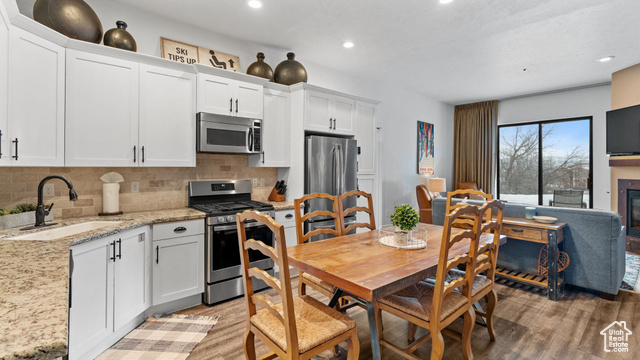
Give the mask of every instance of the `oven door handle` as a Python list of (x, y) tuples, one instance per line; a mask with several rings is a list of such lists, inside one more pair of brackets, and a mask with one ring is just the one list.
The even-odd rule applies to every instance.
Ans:
[[(226, 225), (222, 226), (213, 226), (213, 231), (222, 231), (236, 229), (238, 225)], [(247, 223), (245, 224), (245, 228), (251, 228), (255, 227), (264, 226), (266, 227), (266, 225), (257, 222), (253, 222), (251, 223)]]

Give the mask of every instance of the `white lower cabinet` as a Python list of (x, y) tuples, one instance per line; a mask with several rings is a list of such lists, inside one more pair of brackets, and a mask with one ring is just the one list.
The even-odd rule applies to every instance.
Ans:
[(129, 324), (150, 306), (150, 257), (148, 244), (150, 231), (148, 226), (71, 247), (72, 269), (71, 268), (69, 323), (69, 359), (82, 359), (94, 357), (121, 338), (119, 332), (125, 325), (136, 326)]
[[(382, 226), (382, 222), (379, 221), (380, 217), (379, 210), (377, 195), (376, 186), (376, 179), (375, 175), (358, 175), (358, 186), (359, 190), (366, 192), (371, 194), (373, 199), (375, 220), (376, 220), (378, 228)], [(359, 223), (370, 223), (369, 215), (367, 213), (359, 211), (356, 216), (356, 221)], [(368, 207), (368, 201), (366, 197), (360, 196), (357, 200), (357, 206)], [(367, 228), (358, 228), (356, 231), (357, 233), (369, 231)]]
[(204, 292), (204, 224), (203, 220), (188, 221), (154, 225), (153, 232), (154, 237), (153, 246), (153, 306)]
[(284, 226), (285, 231), (285, 235), (287, 247), (297, 245), (297, 235), (295, 221), (295, 214), (294, 209), (276, 210), (275, 217), (276, 222)]

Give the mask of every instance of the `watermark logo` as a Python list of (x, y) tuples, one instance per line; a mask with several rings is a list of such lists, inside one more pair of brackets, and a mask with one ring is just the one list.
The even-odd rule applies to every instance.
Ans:
[(605, 352), (616, 352), (621, 353), (625, 352), (628, 353), (629, 351), (628, 337), (632, 334), (631, 330), (627, 329), (626, 321), (614, 321), (614, 322), (601, 331), (600, 333), (604, 338), (604, 348)]

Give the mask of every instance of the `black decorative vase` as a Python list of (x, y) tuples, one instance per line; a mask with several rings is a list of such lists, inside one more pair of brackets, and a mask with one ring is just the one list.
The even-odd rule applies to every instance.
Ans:
[(261, 51), (257, 55), (257, 61), (251, 64), (247, 69), (247, 74), (267, 79), (272, 80), (273, 76), (273, 70), (268, 64), (264, 62), (265, 56)]
[(97, 15), (89, 5), (82, 0), (37, 0), (34, 5), (33, 14), (34, 20), (50, 28), (71, 38), (99, 44), (102, 40), (103, 30), (100, 20)]
[(279, 83), (285, 85), (292, 85), (301, 82), (307, 82), (307, 74), (306, 70), (303, 65), (299, 62), (295, 60), (295, 54), (291, 52), (287, 54), (287, 60), (283, 61), (277, 66), (274, 72), (274, 82)]
[(127, 25), (124, 21), (117, 21), (116, 23), (117, 27), (109, 30), (105, 33), (104, 38), (104, 45), (107, 46), (118, 48), (135, 52), (137, 51), (137, 45), (135, 40), (131, 34), (126, 31)]

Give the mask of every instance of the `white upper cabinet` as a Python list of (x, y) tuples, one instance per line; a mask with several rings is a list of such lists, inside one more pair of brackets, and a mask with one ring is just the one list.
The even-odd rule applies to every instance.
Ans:
[(140, 105), (139, 132), (140, 166), (158, 166), (194, 167), (196, 163), (195, 139), (196, 135), (196, 74), (144, 64), (140, 64)]
[(165, 68), (113, 57), (69, 49), (67, 53), (67, 81), (66, 166), (103, 166), (126, 167), (146, 166), (153, 167), (195, 167), (195, 112), (196, 74), (173, 68)]
[(263, 107), (264, 109), (263, 100), (263, 86), (254, 84), (237, 81), (236, 84), (234, 102), (235, 115), (240, 117), (258, 119), (263, 119)]
[(66, 166), (137, 166), (139, 160), (138, 151), (138, 67), (138, 63), (126, 60), (73, 50), (67, 50), (67, 105), (66, 128)]
[(258, 84), (254, 84), (237, 80), (214, 75), (200, 73), (198, 76), (198, 92), (197, 111), (201, 112), (258, 119), (263, 119), (263, 86)]
[(341, 135), (354, 135), (355, 101), (349, 98), (327, 93), (311, 90), (307, 90), (305, 97), (305, 130), (327, 133), (333, 133)]
[(215, 114), (229, 115), (233, 115), (234, 80), (205, 74), (198, 74), (198, 100), (197, 102), (198, 112), (203, 112)]
[(376, 104), (358, 101), (356, 104), (356, 131), (355, 138), (360, 151), (358, 157), (358, 174), (375, 174), (376, 170), (376, 162), (377, 158), (376, 154), (377, 150), (376, 143)]
[(307, 91), (305, 97), (305, 130), (312, 130), (324, 132), (333, 132), (333, 115), (331, 107), (331, 95), (309, 91)]
[(8, 82), (8, 64), (9, 42), (9, 34), (8, 23), (5, 19), (2, 7), (0, 5), (0, 166), (9, 163), (9, 157), (8, 116), (7, 102)]
[(334, 131), (337, 133), (346, 135), (349, 134), (354, 134), (354, 130), (355, 128), (354, 124), (355, 112), (355, 101), (351, 99), (334, 96), (334, 110), (333, 114), (334, 122)]
[(264, 89), (264, 118), (262, 124), (261, 142), (262, 150), (259, 155), (251, 155), (249, 158), (249, 165), (253, 167), (291, 167), (291, 138), (290, 95), (288, 92), (280, 91), (269, 89)]
[[(2, 149), (8, 148), (1, 157), (8, 157), (8, 166), (64, 166), (65, 90), (65, 48), (18, 28), (11, 27), (9, 35), (8, 86), (12, 90), (8, 92), (8, 116), (6, 134), (3, 128)], [(8, 54), (3, 52), (3, 57)]]

